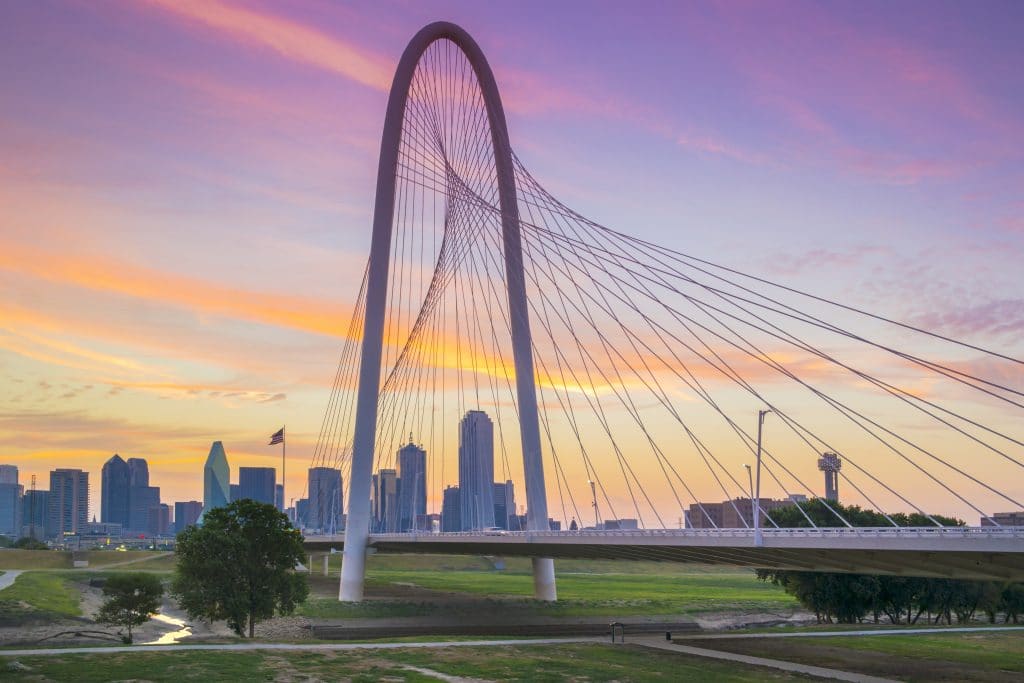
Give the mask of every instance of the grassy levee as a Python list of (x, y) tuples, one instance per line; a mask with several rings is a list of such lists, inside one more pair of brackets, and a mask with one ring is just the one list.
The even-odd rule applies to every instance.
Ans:
[(790, 681), (807, 679), (771, 670), (627, 646), (571, 644), (491, 647), (457, 647), (377, 651), (315, 652), (304, 651), (196, 652), (139, 653), (104, 655), (75, 655), (17, 658), (31, 671), (7, 673), (7, 680), (39, 680), (93, 682), (135, 679), (144, 671), (147, 682), (230, 680), (263, 681), (286, 680), (347, 680), (363, 683), (384, 679), (409, 682), (436, 681), (437, 677), (407, 667), (416, 667), (446, 675), (490, 680), (539, 682), (574, 680), (613, 680), (638, 683), (692, 680), (714, 683), (729, 683), (741, 681)]
[(52, 572), (25, 572), (17, 577), (13, 585), (0, 592), (0, 622), (10, 625), (34, 621), (43, 621), (61, 618), (81, 616), (80, 603), (81, 599), (79, 590), (73, 583), (60, 573)]
[(0, 569), (18, 569), (22, 570), (43, 569), (60, 569), (72, 567), (71, 553), (59, 551), (45, 550), (4, 549), (0, 551)]
[(315, 570), (323, 567), (315, 556), (311, 575), (312, 597), (299, 611), (302, 615), (325, 618), (391, 617), (442, 614), (453, 615), (499, 609), (553, 616), (655, 615), (691, 615), (709, 612), (793, 611), (798, 603), (779, 588), (756, 580), (752, 571), (646, 562), (610, 562), (560, 561), (556, 563), (559, 600), (556, 604), (532, 601), (533, 591), (529, 560), (516, 559), (508, 561), (504, 570), (498, 571), (488, 558), (452, 556), (372, 556), (367, 564), (367, 601), (357, 604), (339, 603), (336, 598), (337, 576), (325, 577)]
[[(167, 555), (165, 551), (134, 551), (92, 550), (84, 553), (78, 557), (88, 560), (89, 568), (98, 568), (116, 564), (129, 563), (125, 567), (136, 567), (154, 570), (172, 570), (174, 565), (173, 554)], [(69, 569), (73, 567), (71, 551), (50, 550), (0, 549), (0, 569), (38, 570), (43, 569)]]

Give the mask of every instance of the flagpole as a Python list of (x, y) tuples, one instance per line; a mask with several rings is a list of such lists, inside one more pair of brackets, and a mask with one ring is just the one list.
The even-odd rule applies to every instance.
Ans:
[(281, 510), (287, 514), (285, 501), (287, 500), (285, 494), (286, 461), (286, 434), (285, 427), (283, 424), (282, 429), (282, 503), (282, 507), (286, 510)]

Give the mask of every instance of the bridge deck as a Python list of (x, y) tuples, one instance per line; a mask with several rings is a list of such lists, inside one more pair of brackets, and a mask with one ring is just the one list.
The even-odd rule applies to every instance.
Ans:
[[(844, 572), (972, 579), (1024, 581), (1024, 528), (944, 528), (772, 529), (763, 531), (763, 545), (755, 546), (752, 529), (525, 532), (491, 532), (371, 534), (369, 543), (372, 552), (395, 553), (446, 554), (640, 560), (727, 565), (741, 567)], [(344, 536), (308, 536), (304, 542), (308, 550), (343, 549)]]

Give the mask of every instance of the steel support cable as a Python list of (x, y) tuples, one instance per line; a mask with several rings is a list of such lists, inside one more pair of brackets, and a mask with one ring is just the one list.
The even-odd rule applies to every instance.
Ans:
[[(332, 452), (328, 447), (328, 440), (334, 432), (334, 424), (344, 412), (342, 393), (351, 393), (344, 390), (349, 378), (355, 376), (355, 363), (357, 342), (361, 337), (361, 327), (360, 323), (368, 271), (368, 265), (364, 270), (363, 277), (343, 346), (332, 387), (332, 391), (322, 420), (319, 436), (314, 446), (311, 467), (326, 465), (328, 454)], [(303, 481), (303, 494), (299, 498), (305, 497), (309, 481)], [(283, 501), (286, 508), (287, 501)]]
[(367, 271), (364, 271), (364, 279), (360, 291), (360, 299), (353, 314), (354, 320), (349, 329), (348, 357), (344, 362), (339, 390), (344, 396), (339, 395), (334, 404), (334, 408), (325, 414), (326, 428), (322, 429), (322, 439), (319, 456), (313, 460), (318, 465), (327, 465), (329, 456), (332, 465), (344, 458), (344, 441), (341, 430), (349, 423), (351, 406), (352, 388), (355, 380), (359, 345), (362, 335), (362, 327), (361, 322), (364, 309), (362, 293), (365, 292)]
[[(896, 392), (910, 398), (923, 403), (974, 426), (1023, 447), (1024, 443), (1010, 436), (986, 426), (964, 415), (947, 409), (942, 406), (887, 383), (841, 362), (837, 359), (807, 345), (804, 350), (862, 377), (882, 388), (888, 387), (888, 393)], [(808, 320), (742, 297), (738, 297), (728, 292), (714, 288), (684, 275), (678, 275), (680, 279), (713, 293), (761, 321), (781, 331), (777, 326), (737, 304), (734, 299), (740, 300), (765, 309), (827, 330), (836, 332), (848, 337), (897, 354), (902, 353), (879, 345), (826, 324), (820, 324), (816, 321)], [(1020, 466), (1024, 466), (1024, 462), (1018, 461), (1004, 452), (985, 442), (979, 440), (975, 437), (937, 416), (918, 406), (914, 406), (919, 410), (923, 411), (934, 419), (950, 427), (959, 431), (964, 435), (1014, 463)], [(980, 387), (956, 378), (951, 379), (989, 395), (994, 395)], [(650, 270), (649, 264), (637, 260), (629, 259), (638, 266)], [(978, 380), (1005, 390), (1013, 392), (1013, 390), (981, 379)], [(994, 396), (1011, 404), (1020, 407), (1024, 406), (1004, 397)], [(791, 335), (791, 333), (783, 332), (784, 334)]]
[[(644, 365), (650, 375), (658, 390), (656, 391), (650, 387), (650, 386), (646, 381), (641, 378), (641, 380), (652, 394), (654, 394), (666, 409), (680, 425), (684, 428), (694, 445), (698, 450), (712, 474), (717, 477), (701, 451), (701, 446), (698, 446), (698, 440), (683, 420), (674, 407), (660, 383), (660, 382), (651, 370), (643, 356), (637, 348), (635, 342), (633, 341), (634, 335), (630, 329), (624, 325), (617, 315), (608, 303), (607, 299), (601, 291), (599, 286), (597, 290), (602, 300), (601, 302), (594, 300), (592, 295), (588, 294), (587, 296), (612, 319), (616, 321), (620, 328), (625, 334), (630, 343), (633, 348), (634, 352)], [(739, 484), (731, 474), (712, 453), (711, 456), (722, 470), (732, 479), (733, 483), (742, 490), (742, 485)], [(621, 361), (627, 365), (634, 374), (639, 378), (640, 376), (628, 361), (616, 349), (616, 353), (620, 358)], [(662, 365), (669, 366), (650, 346), (642, 342), (645, 347), (650, 352), (660, 361)], [(719, 480), (718, 480), (725, 496), (731, 500), (731, 497)], [(579, 285), (575, 283), (575, 279), (570, 276), (570, 280), (574, 282), (574, 285), (581, 294), (582, 296), (582, 291), (578, 289)], [(575, 256), (579, 259), (579, 255), (576, 251), (574, 246), (570, 246)], [(604, 266), (598, 266), (607, 275), (611, 275)], [(679, 478), (681, 483), (685, 484), (674, 468), (672, 468), (678, 479)], [(736, 509), (737, 515), (742, 518), (734, 502), (732, 502), (734, 509)], [(603, 334), (594, 326), (600, 336), (603, 338)], [(563, 258), (563, 263), (568, 266), (568, 264)], [(588, 272), (587, 277), (592, 277)], [(545, 224), (547, 227), (547, 223), (545, 219)], [(584, 243), (584, 249), (587, 247)], [(705, 452), (707, 450), (705, 446), (704, 448)], [(680, 508), (682, 508), (681, 501), (680, 504)], [(540, 244), (544, 244), (542, 240)], [(581, 272), (585, 272), (581, 268)], [(666, 477), (669, 476), (665, 472)], [(615, 365), (613, 361), (613, 366)]]
[[(331, 394), (324, 415), (319, 433), (319, 437), (314, 447), (312, 458), (314, 465), (323, 457), (321, 451), (325, 447), (324, 440), (326, 436), (330, 417), (334, 414), (341, 390), (342, 378), (349, 369), (351, 350), (355, 345), (355, 332), (358, 325), (357, 320), (361, 307), (358, 303), (353, 311), (342, 348), (332, 386)], [(364, 296), (368, 269), (365, 269), (357, 298), (357, 302), (361, 301)]]
[[(716, 291), (728, 297), (741, 299), (755, 305), (819, 328), (866, 344), (896, 356), (976, 390), (1018, 407), (1024, 407), (1023, 405), (1004, 396), (990, 391), (967, 380), (973, 380), (1008, 393), (1024, 396), (1024, 393), (1003, 385), (939, 363), (921, 358), (865, 338), (779, 301), (699, 268), (694, 268), (749, 293), (771, 302), (789, 311), (776, 309), (760, 302), (748, 299), (732, 292), (715, 288), (701, 282), (702, 287)], [(638, 266), (675, 278), (697, 283), (698, 281), (675, 270), (664, 270), (652, 267), (643, 257), (652, 258), (652, 253), (638, 250), (641, 255), (634, 260)], [(671, 268), (662, 261), (665, 268)]]
[[(643, 245), (679, 260), (698, 263), (820, 302), (890, 324), (965, 348), (970, 349), (1014, 363), (1024, 365), (1024, 360), (1015, 358), (959, 340), (929, 331), (919, 327), (871, 313), (867, 311), (752, 275), (724, 266), (620, 232), (593, 222), (561, 203), (544, 190), (544, 194), (550, 198), (552, 203), (579, 222), (591, 225), (595, 228), (624, 240)], [(544, 189), (533, 177), (518, 158), (513, 155), (517, 169), (537, 188)]]
[[(650, 435), (642, 421), (639, 416), (635, 408), (635, 404), (633, 403), (632, 399), (629, 395), (628, 389), (623, 386), (623, 390), (629, 398), (628, 405), (626, 401), (623, 400), (616, 389), (614, 389), (613, 383), (609, 381), (606, 375), (601, 371), (604, 378), (606, 382), (610, 385), (622, 404), (631, 415), (637, 423), (640, 428), (644, 433), (650, 444), (654, 450), (656, 455), (659, 459), (659, 463), (661, 466), (662, 461), (665, 457), (658, 446), (656, 442)], [(589, 322), (591, 326), (598, 335), (603, 341), (602, 342), (604, 345), (606, 354), (613, 367), (616, 367), (615, 361), (611, 357), (607, 350), (608, 346), (604, 339), (604, 335), (596, 324), (593, 320), (589, 312), (585, 313), (578, 308), (574, 303), (573, 306)], [(629, 362), (619, 353), (617, 349), (614, 349), (622, 362), (627, 364), (632, 372), (644, 383), (648, 390), (657, 397), (660, 403), (662, 403), (663, 407), (667, 407), (670, 413), (674, 412), (671, 405), (667, 406), (664, 405), (664, 402), (658, 395), (639, 375)], [(621, 325), (621, 321), (619, 321), (613, 312), (608, 310), (598, 302), (595, 299), (595, 303), (598, 307), (603, 309), (606, 314), (607, 314), (615, 320)], [(709, 468), (709, 470), (723, 488), (723, 492), (726, 497), (731, 499), (728, 493), (724, 488), (724, 486), (718, 478), (716, 473), (711, 469), (709, 464), (705, 458), (705, 463)], [(675, 417), (680, 423), (687, 431), (692, 441), (696, 437), (689, 431), (687, 426), (683, 423), (677, 413), (675, 413)], [(582, 301), (583, 292), (579, 288), (578, 284), (571, 278), (569, 279), (573, 282), (573, 286), (577, 289), (577, 293), (581, 295), (581, 299)], [(549, 275), (548, 279), (557, 287), (557, 282)], [(672, 468), (676, 475), (684, 485), (684, 487), (688, 488), (679, 476), (677, 472)], [(566, 319), (561, 320), (567, 327), (571, 327)], [(678, 496), (674, 493), (676, 495), (677, 501), (679, 504), (680, 508), (682, 508), (681, 501), (678, 501)], [(564, 253), (563, 255), (563, 265), (569, 265), (564, 259)], [(621, 375), (619, 375), (620, 380), (620, 384), (622, 384)], [(738, 510), (737, 508), (737, 515), (741, 517)], [(666, 479), (668, 477), (667, 472), (665, 472)], [(568, 312), (566, 309), (566, 316), (568, 316)], [(575, 254), (578, 258), (579, 258), (579, 254)], [(539, 243), (543, 245), (543, 241)], [(701, 452), (702, 458), (704, 454)], [(662, 464), (662, 468), (664, 471), (664, 467)], [(723, 466), (723, 472), (725, 469)], [(733, 503), (733, 504), (735, 508), (735, 503)], [(591, 358), (592, 362), (594, 360)], [(594, 299), (590, 297), (592, 300)], [(696, 447), (696, 441), (695, 444)]]
[[(840, 406), (887, 434), (947, 467), (978, 485), (1020, 507), (1024, 507), (1021, 503), (1009, 497), (961, 469), (917, 444), (896, 433), (869, 417), (838, 400), (833, 398), (802, 380), (740, 334), (705, 310), (705, 306), (719, 312), (742, 323), (750, 325), (750, 323), (710, 305), (703, 303), (696, 303), (698, 307), (754, 350), (753, 357), (768, 358), (770, 365), (811, 391), (816, 395), (836, 407)], [(981, 511), (942, 482), (919, 466), (915, 464), (916, 468), (973, 509), (985, 516)], [(909, 462), (911, 461), (897, 449), (867, 430), (892, 450)]]
[[(501, 445), (501, 456), (506, 480), (508, 480), (510, 470), (507, 450), (504, 438), (504, 420), (502, 416), (501, 403), (498, 393), (498, 383), (501, 377), (498, 373), (498, 367), (500, 363), (508, 392), (510, 397), (514, 394), (506, 363), (502, 362), (501, 348), (495, 327), (493, 315), (489, 315), (488, 319), (490, 330), (490, 358), (493, 362), (488, 361), (485, 371), (488, 376), (496, 413), (496, 421), (498, 425)], [(476, 266), (477, 259), (475, 253), (469, 261), (473, 270), (473, 276), (479, 282), (487, 282), (489, 288), (485, 290), (481, 287), (487, 297), (487, 310), (497, 309), (504, 315), (501, 299), (494, 290), (490, 272), (485, 261), (483, 261), (484, 272), (482, 276)], [(480, 338), (481, 348), (485, 346), (483, 330), (477, 317), (477, 332)], [(477, 243), (474, 249), (478, 251), (482, 248), (482, 243)], [(487, 361), (488, 357), (485, 350), (484, 355)], [(518, 423), (518, 409), (516, 409), (516, 415)], [(475, 305), (476, 297), (472, 297)], [(493, 308), (489, 305), (494, 302)]]
[[(780, 467), (781, 465), (784, 469), (784, 464), (781, 464), (780, 462)], [(806, 487), (806, 484), (803, 484), (803, 482), (800, 482), (800, 483)], [(711, 520), (713, 524), (715, 523), (714, 520), (709, 519)], [(799, 481), (800, 481), (798, 477), (794, 477)], [(728, 495), (726, 492), (726, 496), (728, 497)], [(707, 462), (706, 460), (706, 464), (708, 464)], [(706, 513), (707, 515), (707, 511), (705, 511)], [(812, 522), (811, 522), (812, 524), (814, 523)], [(788, 471), (787, 469), (786, 471)], [(685, 483), (684, 481), (683, 483)], [(792, 473), (791, 474), (792, 476)], [(738, 515), (738, 512), (737, 513)]]
[[(641, 489), (641, 493), (648, 501), (648, 505), (652, 510), (660, 523), (664, 526), (656, 509), (650, 501), (641, 484), (632, 469), (627, 460), (625, 460), (617, 443), (611, 435), (611, 431), (607, 424), (607, 417), (601, 404), (598, 392), (589, 368), (586, 361), (583, 356), (590, 356), (578, 336), (562, 315), (560, 315), (556, 308), (555, 312), (570, 335), (572, 337), (578, 352), (594, 396), (594, 400), (597, 405), (597, 411), (601, 417), (600, 419), (610, 439), (612, 439), (612, 444), (620, 464), (627, 487), (634, 504), (639, 519), (642, 521), (642, 516), (640, 510), (633, 492), (632, 486), (629, 482), (629, 476), (631, 475)], [(529, 276), (533, 281), (534, 285), (541, 297), (542, 301), (547, 299), (540, 285), (535, 272), (536, 265), (532, 260), (532, 252), (531, 255), (531, 264), (534, 271)], [(564, 294), (561, 290), (556, 289), (560, 302), (560, 306), (564, 309), (565, 305)], [(553, 345), (557, 348), (557, 342), (555, 342), (553, 333), (546, 328), (548, 333), (552, 340)], [(574, 380), (579, 384), (574, 372), (570, 367), (570, 372), (573, 374)], [(606, 383), (608, 383), (607, 377), (604, 377)], [(527, 244), (527, 251), (530, 249)], [(588, 396), (588, 403), (591, 403)], [(593, 403), (590, 408), (593, 410)], [(591, 362), (594, 362), (591, 356)]]
[[(556, 483), (558, 487), (561, 504), (565, 517), (564, 498), (561, 488), (561, 479), (557, 478), (560, 472), (561, 476), (565, 480), (564, 472), (561, 467), (554, 444), (551, 438), (546, 406), (542, 400), (540, 405), (542, 420), (544, 424), (556, 472)], [(500, 304), (500, 298), (494, 290), (494, 284), (489, 275), (489, 268), (485, 259), (482, 264), (487, 274), (487, 279), (491, 293), (499, 303), (498, 308), (502, 315), (502, 319), (505, 324), (506, 331), (511, 335), (511, 326), (504, 309)], [(503, 368), (510, 397), (517, 420), (519, 417), (517, 400), (511, 386), (511, 380), (508, 374), (507, 366)], [(492, 337), (496, 343), (497, 334), (494, 329), (492, 317), (491, 322)], [(576, 509), (575, 502), (570, 493), (570, 498), (573, 508)], [(502, 271), (495, 265), (500, 275)], [(543, 386), (540, 387), (543, 397)]]
[[(666, 307), (670, 314), (687, 329), (689, 333), (697, 338), (700, 342), (728, 371), (723, 370), (721, 366), (715, 363), (659, 323), (648, 318), (648, 321), (653, 323), (680, 344), (692, 352), (718, 371), (738, 384), (760, 400), (765, 401), (764, 397), (757, 392), (736, 373), (727, 362), (723, 359), (697, 335), (693, 331), (687, 324), (680, 319), (680, 314), (670, 307)], [(871, 477), (877, 482), (909, 505), (920, 511), (917, 507), (875, 477)], [(849, 527), (848, 522), (826, 502), (822, 503), (831, 510), (836, 517)], [(814, 446), (807, 441), (800, 431), (795, 432), (815, 453), (819, 452)], [(806, 489), (810, 489), (797, 477), (790, 472), (791, 476)], [(808, 430), (806, 430), (811, 436), (824, 444), (825, 442)], [(625, 305), (630, 305), (629, 300), (618, 297)], [(657, 302), (662, 301), (653, 295), (649, 295), (651, 299)], [(778, 460), (774, 461), (785, 469), (785, 464)], [(858, 464), (851, 460), (851, 464), (860, 469)], [(544, 232), (535, 226), (530, 226), (530, 228)], [(793, 423), (787, 422), (792, 429)]]
[[(563, 410), (569, 418), (570, 424), (581, 450), (581, 454), (589, 476), (593, 472), (593, 478), (601, 488), (607, 504), (612, 513), (617, 515), (614, 510), (614, 506), (607, 494), (599, 478), (596, 474), (596, 470), (590, 461), (589, 457), (583, 444), (579, 429), (576, 423), (575, 415), (572, 407), (571, 400), (566, 396), (569, 403), (569, 410), (566, 411), (560, 394), (552, 381), (552, 387), (556, 395)], [(550, 381), (552, 376), (537, 345), (536, 340), (533, 343), (533, 353), (539, 364)], [(558, 364), (561, 378), (561, 383), (563, 387), (567, 387), (568, 383), (565, 379), (561, 361), (560, 354), (556, 353), (556, 360)], [(528, 304), (533, 308), (535, 316), (540, 314), (532, 302), (528, 300)], [(506, 319), (506, 324), (511, 334), (510, 322)], [(500, 264), (494, 263), (496, 270), (501, 268)], [(570, 499), (574, 500), (570, 491)], [(546, 320), (546, 312), (544, 316)]]
[[(617, 390), (615, 390), (613, 384), (601, 370), (602, 376), (607, 384), (611, 387), (616, 396), (644, 434), (650, 446), (655, 453), (660, 465), (665, 457), (658, 446), (655, 440), (651, 437), (637, 411), (636, 411), (631, 399), (628, 406), (626, 401), (622, 399)], [(735, 509), (735, 503), (718, 476), (707, 460), (705, 453), (706, 449), (702, 450), (701, 446), (698, 445), (699, 440), (677, 416), (677, 421), (680, 421), (685, 430), (704, 461), (710, 472), (723, 491), (724, 496), (729, 499)], [(669, 465), (680, 481), (687, 490), (692, 496), (692, 493), (689, 488), (678, 474), (676, 470)], [(600, 330), (591, 321), (591, 326), (600, 337), (601, 334)], [(596, 367), (598, 363), (590, 356), (592, 364), (593, 362)], [(562, 323), (568, 326), (568, 321), (563, 318)], [(615, 366), (614, 360), (609, 357), (609, 361)], [(736, 509), (738, 517), (742, 518), (737, 507)], [(712, 454), (708, 451), (707, 454), (717, 461)], [(681, 509), (681, 501), (676, 500)], [(664, 475), (668, 478), (667, 471)], [(656, 396), (661, 403), (661, 399)], [(628, 390), (625, 390), (628, 396)], [(701, 503), (695, 499), (695, 502)], [(711, 519), (709, 514), (708, 516), (709, 520)], [(568, 313), (566, 310), (566, 314), (568, 317)], [(626, 363), (625, 359), (621, 359)], [(712, 519), (712, 524), (715, 524)], [(622, 383), (620, 377), (620, 384)], [(725, 471), (724, 467), (721, 468)]]
[[(712, 519), (710, 515), (708, 515), (707, 510), (703, 510), (702, 506), (701, 504), (701, 508), (705, 513), (708, 517), (710, 522), (714, 525), (715, 523), (714, 519)], [(570, 367), (570, 372), (572, 372), (573, 376), (573, 380), (579, 384), (580, 384), (579, 378), (575, 376), (574, 372), (573, 372)], [(562, 323), (568, 328), (570, 329), (570, 335), (571, 333), (571, 327), (570, 325), (569, 327), (565, 320), (566, 319), (562, 319)], [(594, 387), (593, 383), (593, 379), (591, 377), (591, 381), (592, 389), (596, 394), (596, 389), (592, 388)], [(685, 487), (685, 481), (683, 481), (680, 476), (680, 482), (684, 484)], [(727, 498), (729, 497), (727, 491), (726, 494), (725, 494)], [(553, 334), (549, 330), (549, 335)], [(700, 505), (699, 501), (696, 501), (698, 505)], [(606, 426), (604, 430), (608, 431)], [(612, 441), (614, 444), (614, 440), (612, 436)], [(627, 482), (629, 486), (629, 482), (627, 478)], [(542, 303), (544, 301), (543, 297), (542, 299)], [(589, 398), (588, 397), (588, 402), (590, 402)], [(608, 500), (610, 506), (610, 499), (609, 501)], [(593, 404), (592, 406), (592, 411), (593, 409)], [(713, 475), (715, 474), (713, 470)], [(690, 491), (691, 495), (692, 497), (692, 493)], [(738, 509), (737, 511), (737, 516), (738, 514)], [(610, 438), (610, 432), (608, 435), (609, 435)], [(564, 384), (564, 380), (563, 378), (563, 382)], [(706, 463), (707, 465), (707, 461), (706, 459)], [(624, 475), (625, 477), (625, 473), (624, 471)], [(677, 472), (677, 476), (678, 478), (678, 474)], [(602, 484), (602, 488), (603, 490), (603, 486)], [(703, 455), (702, 452), (701, 455)], [(586, 393), (585, 396), (586, 398)], [(622, 467), (622, 462), (621, 465)]]
[[(703, 359), (707, 363), (738, 384), (758, 399), (770, 405), (768, 401), (748, 383), (712, 348), (680, 318), (690, 320), (707, 331), (715, 333), (665, 304), (665, 309), (692, 335), (699, 340), (708, 352), (714, 356), (721, 365), (716, 364), (676, 335), (656, 321), (650, 320), (658, 327), (680, 344)], [(809, 448), (816, 453), (821, 451), (802, 435), (804, 431), (828, 449), (839, 452), (837, 449), (805, 427), (794, 421), (776, 406), (775, 411)], [(844, 455), (848, 462), (905, 503), (924, 515), (922, 510), (869, 472), (860, 467), (858, 463), (847, 455)], [(841, 520), (849, 526), (848, 522), (825, 501), (822, 502)], [(662, 301), (651, 293), (647, 295), (654, 301)], [(629, 305), (629, 300), (619, 298), (624, 304)], [(783, 463), (776, 459), (776, 463), (784, 467)], [(725, 367), (729, 371), (723, 370), (721, 366)], [(643, 290), (636, 290), (643, 294)], [(792, 475), (799, 483), (799, 479)], [(801, 482), (801, 486), (807, 486)]]
[(927, 415), (944, 426), (948, 427), (988, 450), (1019, 466), (1024, 467), (1024, 462), (1018, 460), (1001, 450), (919, 405), (922, 403), (992, 434), (1003, 438), (1017, 445), (1024, 446), (1023, 442), (979, 423), (974, 420), (907, 391), (846, 364), (829, 354), (815, 348), (797, 336), (728, 299), (724, 299), (730, 304), (738, 308), (778, 332), (778, 335), (746, 321), (743, 322), (778, 339), (785, 341), (802, 350), (840, 367), (881, 389), (898, 400)]
[[(629, 403), (627, 409), (634, 417), (643, 432), (656, 456), (659, 466), (662, 470), (665, 477), (668, 482), (673, 495), (680, 509), (684, 509), (682, 503), (672, 483), (668, 473), (665, 468), (667, 458), (648, 431), (639, 416), (639, 412), (629, 392), (625, 387), (625, 384), (614, 360), (608, 352), (609, 345), (606, 338), (594, 320), (588, 308), (583, 314), (587, 321), (596, 332), (615, 371), (619, 383), (623, 388)], [(657, 393), (644, 379), (640, 378), (638, 373), (629, 362), (618, 350), (613, 348), (620, 360), (643, 382), (645, 386), (662, 404), (686, 430), (691, 439), (695, 438), (678, 414), (665, 394), (663, 389), (654, 377), (654, 381), (658, 389)], [(634, 351), (641, 360), (649, 373), (651, 372), (649, 367), (630, 338), (629, 332), (626, 327), (616, 315), (606, 307), (597, 302), (595, 302), (604, 312), (616, 322), (629, 339)], [(692, 495), (688, 487), (675, 469), (669, 462), (669, 467), (687, 490)], [(572, 282), (582, 300), (582, 293), (578, 285), (572, 277), (568, 279)], [(547, 257), (547, 251), (542, 241), (539, 247), (543, 252), (546, 259)], [(548, 279), (557, 286), (553, 278), (550, 273), (550, 260), (548, 260), (549, 266), (549, 275)], [(563, 265), (568, 265), (562, 252), (562, 257)], [(564, 270), (563, 273), (568, 274), (568, 270)], [(574, 254), (578, 259), (578, 254)]]
[[(851, 417), (851, 413), (885, 432), (910, 445), (914, 445), (860, 413), (805, 382), (743, 337), (715, 318), (717, 322), (742, 340), (753, 350), (748, 351), (749, 355), (774, 368), (783, 374), (806, 388), (837, 410), (864, 431), (880, 442), (926, 476), (962, 502), (984, 516), (982, 512), (949, 486), (930, 473), (918, 463), (886, 441), (864, 425), (860, 420)], [(927, 455), (953, 469), (959, 469), (950, 465), (940, 458), (922, 450)], [(719, 336), (723, 340), (737, 348), (743, 348)], [(942, 525), (929, 515), (938, 527)]]

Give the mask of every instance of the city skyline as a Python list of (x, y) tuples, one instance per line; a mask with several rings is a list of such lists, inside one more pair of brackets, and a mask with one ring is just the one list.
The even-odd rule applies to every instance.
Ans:
[[(368, 246), (373, 180), (386, 89), (404, 41), (439, 9), (398, 5), (352, 8), (305, 1), (284, 7), (223, 1), (204, 3), (18, 4), (0, 31), (0, 52), (13, 67), (0, 76), (5, 118), (0, 134), (4, 158), (0, 226), (0, 369), (0, 432), (7, 461), (42, 483), (55, 467), (90, 470), (94, 487), (109, 456), (146, 459), (165, 500), (197, 500), (210, 441), (223, 440), (234, 468), (277, 465), (280, 454), (262, 436), (271, 425), (289, 424), (289, 496), (302, 489)], [(924, 4), (875, 5), (875, 13), (799, 2), (779, 8), (653, 7), (643, 23), (611, 4), (589, 13), (570, 3), (550, 11), (543, 29), (530, 24), (540, 4), (511, 8), (443, 4), (485, 46), (506, 101), (514, 147), (533, 171), (580, 213), (642, 237), (1019, 356), (1024, 317), (1019, 256), (1024, 245), (1020, 166), (1023, 63), (1010, 29), (1021, 22), (1020, 6), (993, 2), (990, 13), (965, 13), (954, 4), (929, 5), (928, 22), (918, 21)], [(458, 455), (451, 432), (444, 443), (427, 445), (449, 474), (430, 473), (427, 510), (436, 511)], [(973, 520), (971, 510), (929, 491), (921, 504)], [(587, 472), (570, 462), (567, 477), (580, 500), (589, 499)], [(801, 473), (820, 487), (814, 458), (800, 460)], [(506, 476), (522, 486), (518, 454), (512, 454)], [(981, 407), (995, 425), (1009, 421), (996, 407)], [(882, 470), (884, 452), (857, 452)], [(981, 494), (989, 513), (1009, 505)], [(93, 494), (88, 515), (99, 517), (100, 496)], [(377, 446), (382, 454), (401, 446), (397, 439)], [(993, 466), (991, 480), (1010, 479)], [(609, 494), (624, 506), (624, 489)]]

